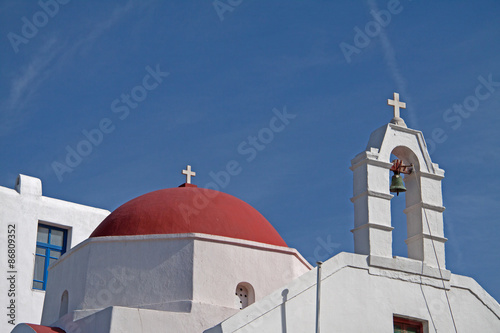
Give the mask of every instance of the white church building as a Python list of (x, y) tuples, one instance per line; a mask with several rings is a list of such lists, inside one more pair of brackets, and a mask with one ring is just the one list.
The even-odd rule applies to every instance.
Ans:
[[(441, 185), (445, 172), (431, 161), (422, 132), (408, 128), (398, 113), (405, 105), (396, 93), (388, 103), (394, 107), (394, 119), (371, 134), (366, 148), (351, 161), (354, 180), (352, 201), (354, 205), (354, 253), (340, 253), (313, 268), (297, 250), (290, 248), (267, 220), (251, 206), (230, 195), (191, 184), (192, 169), (184, 170), (188, 181), (181, 186), (147, 193), (124, 204), (110, 214), (106, 211), (42, 197), (39, 180), (22, 175), (17, 190), (0, 188), (3, 222), (16, 224), (17, 241), (27, 242), (30, 247), (17, 257), (18, 270), (18, 322), (12, 333), (40, 332), (94, 333), (137, 332), (227, 333), (380, 332), (446, 333), (451, 332), (500, 332), (500, 305), (472, 278), (454, 274), (446, 269), (442, 194)], [(397, 192), (406, 190), (407, 240), (408, 258), (393, 256), (391, 214), (391, 171), (404, 174)], [(44, 252), (47, 270), (41, 280), (38, 270)], [(56, 255), (49, 254), (63, 247), (65, 252)], [(59, 247), (50, 243), (54, 236)], [(61, 232), (67, 239), (61, 243)]]
[(110, 212), (105, 210), (77, 204), (48, 197), (42, 195), (42, 184), (40, 179), (23, 175), (18, 175), (14, 189), (0, 187), (0, 220), (3, 228), (0, 239), (0, 247), (8, 251), (7, 255), (1, 257), (0, 265), (6, 276), (0, 280), (0, 301), (7, 314), (6, 320), (0, 321), (0, 332), (10, 332), (16, 323), (23, 322), (40, 322), (48, 278), (48, 267), (72, 247), (88, 238), (90, 234)]

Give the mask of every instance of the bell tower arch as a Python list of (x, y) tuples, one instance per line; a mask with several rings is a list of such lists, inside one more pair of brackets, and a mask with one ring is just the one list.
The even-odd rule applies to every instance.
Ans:
[[(399, 116), (399, 109), (398, 113), (389, 124), (383, 126), (373, 132), (365, 149), (352, 160), (350, 168), (353, 172), (353, 196), (351, 200), (354, 205), (354, 227), (352, 231), (354, 238), (355, 253), (378, 257), (392, 258), (392, 236), (391, 201), (394, 197), (389, 190), (390, 186), (389, 175), (392, 164), (390, 160), (392, 153), (406, 165), (413, 164), (413, 172), (403, 178), (406, 189), (406, 207), (404, 211), (407, 218), (407, 236), (408, 258), (421, 261), (428, 266), (445, 268), (445, 241), (443, 223), (443, 208), (441, 182), (444, 177), (444, 171), (436, 164), (431, 161), (422, 132), (408, 128)], [(398, 100), (399, 106), (406, 105)]]

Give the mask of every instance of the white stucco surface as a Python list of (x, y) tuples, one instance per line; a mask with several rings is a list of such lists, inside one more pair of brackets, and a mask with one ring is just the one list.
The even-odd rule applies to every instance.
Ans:
[[(218, 236), (202, 234), (172, 234), (166, 235), (117, 236), (91, 238), (76, 246), (51, 267), (42, 320), (43, 325), (60, 327), (68, 330), (77, 328), (81, 332), (101, 332), (94, 330), (95, 322), (105, 321), (111, 329), (102, 332), (116, 332), (138, 326), (129, 322), (130, 318), (141, 317), (161, 318), (164, 324), (168, 322), (168, 327), (183, 327), (177, 332), (200, 332), (239, 311), (240, 305), (235, 289), (242, 282), (251, 286), (256, 301), (308, 271), (312, 268), (295, 249)], [(61, 297), (66, 290), (69, 296), (68, 313), (61, 317)], [(136, 328), (138, 332), (152, 332), (149, 330)]]
[[(19, 174), (15, 189), (0, 187), (0, 218), (2, 229), (0, 233), (0, 248), (7, 249), (7, 235), (8, 225), (15, 225), (16, 259), (14, 273), (16, 281), (15, 297), (8, 297), (7, 291), (10, 286), (5, 278), (0, 279), (0, 304), (4, 309), (8, 306), (11, 299), (15, 300), (16, 311), (15, 316), (15, 323), (27, 322), (32, 323), (40, 323), (45, 291), (32, 289), (38, 222), (55, 226), (68, 230), (68, 249), (86, 239), (99, 223), (108, 215), (109, 211), (42, 196), (42, 185), (40, 179)], [(7, 322), (7, 318), (4, 314), (4, 319), (0, 323), (0, 332), (10, 332), (14, 326)], [(13, 271), (8, 265), (6, 253), (0, 257), (0, 263), (3, 272)]]
[[(388, 333), (393, 332), (393, 317), (398, 316), (415, 319), (424, 322), (425, 332), (455, 332), (451, 312), (456, 323), (458, 332), (500, 332), (500, 305), (471, 278), (445, 273), (443, 280), (433, 272), (415, 273), (416, 268), (423, 270), (420, 261), (404, 258), (394, 258), (384, 262), (377, 262), (378, 267), (369, 264), (369, 256), (347, 253), (341, 253), (322, 264), (321, 332), (373, 332)], [(245, 332), (271, 333), (282, 332), (292, 333), (315, 332), (316, 284), (317, 270), (312, 270), (216, 326), (204, 332), (208, 333)], [(450, 302), (449, 307), (445, 292)]]
[(443, 208), (441, 182), (444, 177), (444, 171), (436, 164), (431, 161), (422, 132), (394, 124), (387, 124), (374, 131), (371, 135), (366, 149), (355, 157), (351, 162), (350, 168), (353, 172), (353, 196), (351, 200), (354, 204), (354, 226), (353, 230), (355, 253), (388, 258), (392, 258), (392, 238), (391, 201), (395, 197), (389, 192), (390, 184), (390, 169), (392, 165), (391, 154), (402, 160), (405, 165), (413, 165), (413, 172), (409, 175), (405, 175), (404, 180), (407, 190), (405, 194), (408, 237), (405, 241), (408, 247), (408, 256), (413, 259), (422, 260), (427, 264), (436, 267), (445, 268), (445, 241), (443, 223)]
[[(355, 254), (341, 253), (322, 264), (322, 273), (320, 327), (322, 332), (394, 332), (394, 317), (402, 317), (423, 323), (424, 332), (500, 332), (500, 305), (472, 279), (452, 274), (445, 266), (445, 241), (443, 223), (443, 204), (441, 187), (444, 171), (431, 161), (422, 133), (394, 122), (383, 126), (372, 133), (366, 149), (351, 161), (353, 176), (354, 225), (353, 232)], [(242, 332), (272, 333), (277, 332), (298, 333), (315, 331), (316, 314), (317, 270), (312, 270), (266, 297), (205, 332), (209, 333)], [(392, 242), (391, 200), (395, 197), (389, 193), (390, 183), (391, 154), (402, 160), (405, 165), (413, 164), (413, 173), (405, 176), (406, 200), (408, 258), (392, 257)]]

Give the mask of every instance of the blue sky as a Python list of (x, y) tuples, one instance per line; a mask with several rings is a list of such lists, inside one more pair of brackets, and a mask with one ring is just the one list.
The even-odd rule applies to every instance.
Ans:
[[(496, 167), (500, 162), (499, 134), (500, 106), (500, 2), (496, 1), (360, 1), (260, 1), (236, 0), (206, 1), (60, 1), (50, 1), (0, 1), (1, 62), (0, 67), (0, 186), (13, 187), (18, 173), (42, 178), (44, 195), (112, 210), (136, 196), (161, 188), (176, 187), (185, 181), (180, 172), (189, 163), (197, 173), (194, 183), (204, 186), (231, 161), (237, 161), (241, 169), (222, 190), (252, 204), (275, 226), (287, 243), (312, 260), (324, 260), (341, 251), (353, 252), (353, 222), (351, 159), (365, 148), (370, 133), (392, 119), (392, 108), (385, 104), (395, 90), (409, 107), (401, 113), (409, 127), (422, 131), (431, 149), (431, 158), (447, 172), (443, 182), (447, 267), (453, 272), (474, 277), (496, 300), (500, 300), (500, 258), (498, 205), (500, 183)], [(405, 255), (404, 196), (394, 201), (394, 254)], [(249, 150), (251, 138), (261, 133), (264, 141), (253, 153)], [(272, 119), (286, 110), (289, 117), (269, 131)], [(79, 151), (86, 155), (67, 160), (68, 151)], [(378, 24), (370, 12), (387, 13)]]

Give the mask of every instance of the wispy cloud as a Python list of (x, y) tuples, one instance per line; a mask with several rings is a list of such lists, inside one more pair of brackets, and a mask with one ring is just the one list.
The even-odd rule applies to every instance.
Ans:
[(9, 134), (12, 129), (16, 127), (22, 122), (26, 115), (25, 110), (31, 99), (35, 94), (40, 86), (50, 75), (49, 69), (57, 55), (61, 51), (60, 47), (53, 47), (57, 42), (56, 38), (52, 38), (39, 49), (29, 63), (21, 68), (18, 75), (12, 78), (10, 85), (10, 90), (7, 99), (0, 104), (0, 136)]
[(37, 88), (43, 79), (47, 74), (46, 70), (52, 61), (56, 56), (59, 50), (52, 48), (57, 41), (54, 37), (42, 46), (30, 63), (21, 70), (21, 73), (12, 80), (10, 94), (8, 102), (8, 106), (12, 109), (20, 107), (22, 102), (21, 99), (25, 100), (28, 99)]
[(90, 48), (95, 41), (104, 33), (113, 26), (120, 21), (121, 18), (134, 7), (134, 0), (130, 0), (124, 5), (115, 7), (110, 16), (106, 19), (100, 22), (94, 23), (92, 28), (89, 33), (73, 44), (73, 46), (66, 52), (64, 56), (70, 56), (74, 54), (77, 50), (83, 47)]
[[(387, 66), (395, 82), (397, 89), (401, 96), (402, 100), (406, 102), (409, 109), (411, 110), (415, 110), (415, 105), (412, 101), (411, 95), (407, 92), (407, 82), (402, 73), (399, 67), (398, 63), (396, 59), (396, 54), (391, 42), (388, 37), (384, 27), (381, 27), (381, 31), (379, 36), (381, 41), (384, 53), (384, 58)], [(418, 122), (413, 112), (409, 112), (408, 117), (411, 122), (412, 127), (418, 128)], [(375, 0), (367, 0), (371, 10), (379, 12), (377, 4)]]
[(93, 42), (114, 25), (133, 7), (134, 2), (130, 0), (125, 5), (115, 7), (110, 16), (104, 20), (93, 24), (93, 28), (84, 36), (71, 44), (62, 42), (58, 39), (54, 37), (45, 42), (25, 66), (21, 66), (19, 73), (12, 78), (10, 85), (10, 92), (7, 99), (0, 104), (0, 136), (9, 134), (13, 128), (15, 128), (26, 119), (27, 114), (26, 110), (42, 83), (52, 76), (58, 69), (72, 59), (75, 53), (85, 47), (88, 49), (92, 47)]

